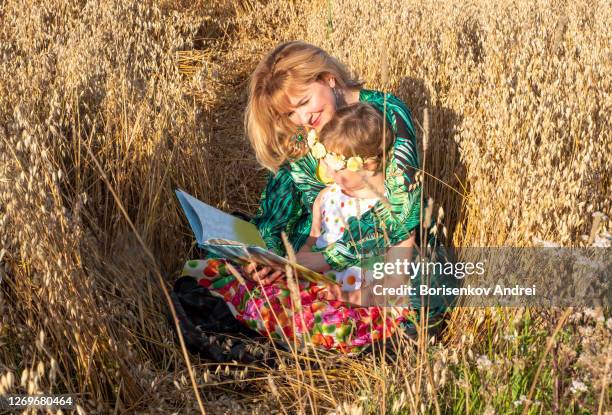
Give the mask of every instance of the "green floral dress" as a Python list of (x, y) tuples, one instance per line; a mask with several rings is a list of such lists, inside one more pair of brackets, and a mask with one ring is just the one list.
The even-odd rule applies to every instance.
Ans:
[[(393, 95), (371, 90), (361, 89), (359, 101), (369, 103), (385, 114), (394, 131), (396, 138), (392, 152), (387, 156), (386, 169), (385, 195), (390, 204), (390, 210), (382, 202), (378, 202), (371, 211), (363, 215), (360, 219), (352, 218), (342, 238), (324, 249), (322, 253), (331, 268), (339, 271), (358, 263), (365, 254), (383, 253), (384, 245), (394, 245), (406, 239), (413, 229), (419, 225), (421, 187), (415, 181), (415, 174), (420, 165), (415, 134), (410, 111), (402, 101)], [(296, 251), (305, 243), (310, 231), (313, 203), (318, 194), (326, 185), (317, 176), (318, 161), (309, 153), (300, 159), (283, 165), (275, 175), (271, 175), (262, 194), (260, 207), (253, 221), (258, 228), (269, 248), (280, 254), (284, 254), (285, 250), (281, 238), (281, 232), (285, 232)], [(385, 233), (389, 241), (385, 244)]]

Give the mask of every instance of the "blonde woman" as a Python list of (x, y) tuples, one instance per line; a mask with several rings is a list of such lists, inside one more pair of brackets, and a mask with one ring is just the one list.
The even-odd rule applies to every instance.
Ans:
[[(415, 133), (409, 109), (395, 96), (363, 88), (363, 82), (353, 79), (343, 65), (320, 48), (300, 41), (282, 43), (261, 60), (251, 76), (245, 119), (246, 132), (259, 162), (270, 171), (268, 182), (262, 194), (260, 208), (253, 219), (269, 249), (281, 254), (286, 254), (281, 233), (286, 233), (300, 263), (314, 270), (325, 272), (329, 270), (341, 271), (358, 264), (364, 255), (381, 254), (390, 245), (414, 246), (417, 242), (416, 234), (419, 227), (420, 198), (421, 188), (415, 181), (415, 174), (419, 165)], [(309, 283), (300, 284), (304, 313), (299, 322), (286, 312), (290, 299), (282, 272), (247, 265), (240, 270), (258, 287), (261, 282), (264, 288), (248, 295), (242, 285), (223, 267), (223, 260), (213, 259), (186, 265), (184, 274), (198, 278), (198, 284), (225, 301), (235, 318), (260, 333), (279, 340), (307, 332), (314, 343), (325, 348), (351, 352), (359, 351), (392, 332), (367, 331), (366, 320), (390, 328), (392, 321), (382, 325), (382, 315), (377, 307), (351, 307), (333, 299), (325, 299), (324, 290)], [(385, 178), (381, 188), (389, 203), (376, 202), (360, 216), (351, 217), (339, 237), (322, 247), (303, 248), (310, 234), (313, 214), (313, 204), (331, 176), (338, 180), (337, 172), (326, 172), (316, 153), (315, 132), (319, 132), (333, 119), (341, 107), (365, 102), (386, 117), (386, 124), (392, 129), (393, 142), (385, 146), (384, 162)], [(445, 307), (430, 308), (429, 317), (440, 316)], [(364, 333), (351, 332), (350, 327), (359, 327)], [(403, 327), (414, 332), (414, 326), (407, 322)], [(420, 302), (417, 298), (413, 303), (418, 309)]]
[[(304, 130), (319, 131), (333, 118), (337, 108), (359, 102), (369, 103), (383, 113), (385, 102), (385, 94), (362, 88), (363, 83), (350, 77), (345, 67), (337, 60), (318, 47), (299, 41), (280, 44), (260, 62), (251, 77), (245, 120), (246, 132), (259, 162), (273, 173), (262, 195), (260, 208), (254, 220), (269, 247), (279, 253), (285, 253), (280, 235), (284, 230), (296, 251), (305, 243), (310, 229), (312, 205), (319, 192), (325, 185), (322, 169), (310, 150)], [(382, 237), (372, 239), (373, 233), (382, 235), (380, 221), (384, 222), (390, 245), (409, 239), (419, 224), (420, 198), (420, 185), (410, 190), (419, 162), (415, 133), (409, 110), (400, 99), (386, 93), (386, 116), (396, 136), (392, 154), (386, 167), (386, 196), (392, 206), (390, 212), (380, 201), (371, 213), (352, 223), (342, 238), (324, 250), (299, 258), (304, 265), (321, 270), (330, 269), (342, 270), (359, 262), (361, 252), (372, 252), (374, 243), (378, 249), (385, 242)], [(268, 282), (279, 276), (263, 268), (258, 275)]]

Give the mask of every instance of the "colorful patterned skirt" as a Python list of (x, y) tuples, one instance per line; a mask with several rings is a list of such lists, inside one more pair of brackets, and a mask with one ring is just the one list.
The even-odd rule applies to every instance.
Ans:
[[(402, 328), (403, 324), (414, 321), (415, 311), (408, 307), (399, 307), (389, 308), (356, 306), (342, 301), (325, 299), (328, 289), (324, 286), (302, 281), (298, 282), (300, 304), (295, 306), (285, 278), (281, 278), (271, 284), (264, 286), (249, 280), (239, 281), (229, 270), (224, 260), (214, 259), (190, 260), (185, 265), (181, 276), (192, 276), (213, 295), (223, 299), (237, 320), (255, 331), (276, 341), (290, 345), (297, 344), (303, 346), (308, 343), (327, 350), (335, 350), (349, 354), (355, 354), (375, 342), (389, 337)], [(240, 273), (241, 267), (235, 267)]]

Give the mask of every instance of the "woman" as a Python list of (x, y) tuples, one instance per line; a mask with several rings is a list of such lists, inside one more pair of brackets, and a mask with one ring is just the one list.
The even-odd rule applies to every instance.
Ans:
[[(259, 162), (271, 172), (261, 198), (261, 204), (253, 221), (270, 249), (283, 256), (286, 252), (281, 236), (284, 231), (296, 253), (305, 244), (310, 232), (313, 204), (318, 194), (325, 186), (325, 173), (311, 153), (306, 142), (306, 129), (319, 131), (333, 118), (337, 108), (359, 102), (369, 103), (385, 114), (396, 138), (386, 164), (385, 195), (389, 202), (386, 206), (380, 202), (358, 219), (350, 220), (342, 238), (317, 252), (301, 252), (296, 259), (304, 266), (322, 271), (329, 269), (342, 270), (359, 263), (364, 254), (381, 253), (389, 245), (415, 246), (419, 223), (421, 188), (414, 178), (419, 165), (415, 133), (409, 109), (400, 100), (392, 95), (361, 88), (363, 83), (351, 78), (342, 64), (319, 48), (299, 41), (280, 44), (262, 60), (252, 74), (245, 118), (246, 131)], [(296, 322), (284, 316), (282, 321), (268, 316), (278, 312), (273, 305), (266, 308), (266, 316), (262, 316), (261, 309), (271, 297), (286, 295), (282, 271), (274, 271), (266, 267), (259, 269), (252, 265), (245, 266), (242, 271), (271, 289), (248, 294), (228, 272), (223, 270), (215, 274), (208, 264), (194, 264), (186, 268), (184, 275), (200, 275), (202, 267), (207, 266), (212, 279), (200, 279), (201, 284), (223, 297), (235, 316), (260, 333), (279, 338), (290, 334)], [(371, 320), (380, 318), (379, 309), (364, 307), (347, 311), (339, 302), (329, 301), (319, 307), (343, 326), (353, 319)], [(319, 336), (316, 343), (342, 350), (359, 351), (359, 347), (338, 346), (342, 341)], [(360, 340), (361, 347), (390, 334), (386, 332)], [(440, 306), (429, 309), (429, 317), (439, 316), (445, 309)], [(312, 286), (302, 285), (308, 301), (313, 301)], [(405, 328), (415, 331), (413, 326)]]
[[(252, 75), (245, 119), (246, 130), (259, 162), (275, 174), (270, 178), (262, 196), (262, 202), (254, 220), (268, 246), (280, 254), (285, 253), (280, 234), (285, 231), (296, 252), (304, 244), (310, 228), (311, 208), (318, 193), (324, 186), (316, 159), (309, 153), (305, 140), (299, 140), (298, 127), (319, 130), (333, 117), (337, 107), (360, 101), (370, 103), (386, 115), (398, 138), (394, 146), (394, 161), (387, 166), (386, 191), (392, 208), (390, 212), (379, 203), (376, 213), (383, 218), (391, 245), (407, 239), (412, 231), (418, 227), (420, 206), (420, 185), (408, 190), (415, 182), (414, 177), (419, 165), (415, 133), (409, 109), (396, 97), (380, 92), (361, 89), (363, 83), (350, 78), (345, 68), (335, 59), (319, 48), (299, 41), (283, 43), (262, 60)], [(358, 262), (360, 252), (373, 250), (371, 245), (384, 242), (383, 238), (370, 239), (370, 235), (380, 230), (374, 226), (374, 214), (365, 216), (347, 230), (346, 237), (325, 251), (301, 258), (304, 265), (320, 264), (323, 260), (333, 269), (343, 269)], [(272, 274), (267, 281), (279, 275)]]

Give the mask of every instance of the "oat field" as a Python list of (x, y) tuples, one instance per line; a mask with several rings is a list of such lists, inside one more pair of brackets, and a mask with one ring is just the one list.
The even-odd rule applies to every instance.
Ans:
[[(371, 89), (385, 90), (401, 97), (413, 112), (428, 173), (424, 189), (443, 210), (448, 237), (458, 246), (532, 246), (545, 243), (571, 247), (610, 244), (612, 133), (612, 8), (609, 1), (517, 0), (302, 1), (137, 0), (0, 0), (0, 394), (67, 393), (77, 395), (78, 413), (225, 413), (446, 414), (611, 414), (612, 320), (608, 309), (456, 308), (442, 341), (407, 348), (394, 366), (372, 358), (358, 360), (320, 353), (311, 367), (314, 356), (281, 355), (282, 367), (268, 370), (236, 364), (218, 366), (182, 352), (167, 321), (163, 286), (170, 288), (184, 260), (189, 259), (192, 237), (172, 192), (177, 185), (220, 209), (254, 212), (265, 178), (244, 136), (242, 121), (248, 76), (264, 53), (282, 41), (299, 38), (322, 47), (343, 62)], [(423, 144), (423, 110), (429, 113), (429, 135)]]

